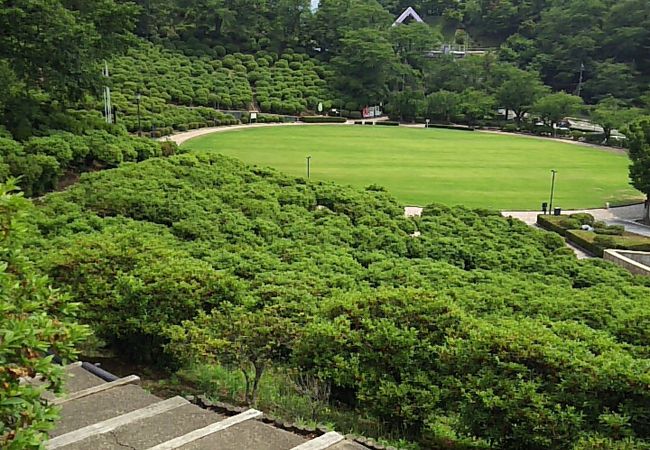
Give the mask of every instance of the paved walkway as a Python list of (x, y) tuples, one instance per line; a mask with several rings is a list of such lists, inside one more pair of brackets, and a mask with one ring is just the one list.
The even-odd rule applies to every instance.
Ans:
[(160, 138), (161, 141), (172, 141), (179, 145), (180, 145), (189, 140), (196, 137), (214, 133), (218, 133), (238, 131), (255, 128), (260, 128), (284, 126), (312, 126), (316, 125), (323, 126), (329, 126), (352, 125), (354, 121), (349, 120), (344, 123), (305, 123), (301, 122), (279, 123), (244, 124), (239, 125), (212, 127), (203, 128), (180, 133)]

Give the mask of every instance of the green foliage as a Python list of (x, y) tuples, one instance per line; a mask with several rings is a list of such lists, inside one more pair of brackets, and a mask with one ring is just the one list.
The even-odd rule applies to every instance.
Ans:
[[(260, 52), (256, 55), (230, 54), (222, 60), (208, 57), (194, 57), (142, 41), (138, 46), (133, 47), (126, 56), (115, 58), (113, 62), (113, 100), (122, 116), (122, 120), (130, 131), (138, 131), (138, 107), (136, 99), (140, 93), (140, 123), (145, 132), (153, 127), (181, 126), (195, 122), (220, 121), (215, 125), (229, 125), (235, 122), (233, 118), (213, 109), (248, 110), (255, 101), (264, 112), (279, 114), (298, 114), (306, 110), (314, 110), (320, 101), (327, 107), (331, 97), (325, 79), (330, 72), (315, 60), (287, 53), (279, 58), (266, 52)], [(137, 72), (132, 71), (133, 66), (140, 68)]]
[(347, 118), (339, 117), (317, 116), (304, 116), (299, 119), (303, 122), (308, 123), (345, 123)]
[[(25, 215), (33, 213), (28, 202), (14, 192), (15, 186), (11, 182), (0, 185), (0, 295), (0, 442), (3, 449), (15, 449), (40, 448), (59, 413), (56, 408), (42, 401), (40, 397), (45, 390), (60, 391), (62, 387), (62, 370), (52, 361), (54, 353), (67, 362), (76, 356), (75, 346), (88, 335), (88, 329), (74, 322), (78, 305), (71, 302), (68, 296), (50, 287), (50, 280), (34, 269), (33, 264), (25, 256), (23, 250), (24, 241), (27, 237), (25, 221)], [(34, 377), (38, 374), (44, 382), (39, 385), (20, 382), (23, 377)]]
[(583, 101), (580, 97), (568, 94), (564, 92), (559, 92), (547, 95), (538, 99), (534, 104), (532, 110), (537, 115), (546, 123), (553, 126), (563, 119), (576, 113), (581, 105), (583, 105)]
[(372, 186), (364, 191), (322, 182), (313, 183), (209, 153), (184, 155), (124, 165), (114, 170), (85, 175), (77, 185), (45, 200), (32, 221), (41, 234), (31, 241), (30, 255), (85, 307), (83, 317), (105, 341), (132, 356), (162, 363), (163, 349), (179, 363), (189, 360), (214, 361), (242, 372), (248, 380), (248, 401), (253, 402), (269, 367), (298, 371), (331, 387), (331, 398), (381, 424), (386, 432), (422, 442), (491, 442), (498, 448), (569, 448), (596, 435), (618, 443), (628, 438), (644, 444), (650, 436), (647, 420), (649, 371), (647, 285), (603, 261), (580, 261), (565, 251), (562, 239), (491, 211), (430, 205), (419, 219), (404, 218), (402, 208), (382, 190)]
[(595, 221), (594, 216), (588, 213), (575, 213), (568, 216), (572, 219), (578, 220), (579, 221), (581, 225), (588, 225), (593, 226)]
[[(633, 185), (642, 192), (650, 199), (650, 117), (646, 116), (633, 122), (628, 126), (627, 131), (629, 142), (629, 155), (632, 162), (630, 169), (630, 178)], [(646, 208), (646, 220), (650, 222), (650, 208)]]
[(170, 327), (171, 342), (168, 347), (171, 352), (191, 359), (196, 358), (209, 362), (216, 362), (241, 370), (245, 380), (245, 401), (249, 404), (256, 404), (261, 380), (267, 367), (287, 359), (297, 332), (295, 325), (292, 321), (284, 317), (281, 309), (276, 306), (253, 311), (240, 306), (225, 305), (218, 311), (214, 311), (209, 315), (202, 313), (191, 322), (185, 322), (180, 326)]

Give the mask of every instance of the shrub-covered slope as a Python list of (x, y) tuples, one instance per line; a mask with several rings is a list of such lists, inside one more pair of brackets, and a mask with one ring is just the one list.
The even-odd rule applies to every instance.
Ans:
[(248, 110), (258, 105), (261, 111), (285, 114), (296, 114), (308, 109), (314, 110), (320, 102), (328, 102), (331, 98), (325, 79), (329, 73), (321, 64), (305, 55), (288, 52), (280, 56), (267, 52), (259, 52), (255, 55), (238, 53), (227, 55), (220, 59), (187, 56), (180, 52), (143, 42), (137, 46), (130, 48), (127, 55), (115, 58), (111, 64), (111, 79), (113, 102), (128, 129), (134, 131), (138, 129), (136, 95), (140, 93), (141, 126), (145, 129), (171, 127), (177, 128), (216, 119), (221, 121), (225, 119), (206, 108)]
[[(108, 343), (140, 357), (158, 358), (171, 337), (170, 358), (192, 353), (183, 330), (199, 329), (211, 320), (196, 315), (202, 310), (218, 318), (238, 307), (260, 317), (241, 324), (266, 323), (265, 334), (281, 319), (283, 333), (291, 329), (292, 339), (277, 341), (269, 363), (296, 368), (332, 383), (332, 396), (352, 408), (359, 408), (406, 437), (432, 445), (464, 438), (476, 439), (472, 445), (512, 449), (591, 448), (645, 448), (650, 440), (650, 351), (650, 284), (602, 261), (578, 261), (555, 234), (533, 230), (521, 222), (484, 211), (430, 206), (420, 219), (405, 219), (398, 203), (375, 186), (363, 191), (330, 183), (312, 183), (267, 169), (247, 167), (235, 160), (212, 154), (194, 154), (151, 160), (85, 176), (67, 192), (49, 195), (34, 220), (41, 237), (33, 240), (31, 254), (55, 281), (86, 306), (84, 317)], [(241, 335), (258, 333), (241, 325)], [(186, 320), (181, 330), (171, 327)], [(221, 329), (202, 330), (218, 334)]]

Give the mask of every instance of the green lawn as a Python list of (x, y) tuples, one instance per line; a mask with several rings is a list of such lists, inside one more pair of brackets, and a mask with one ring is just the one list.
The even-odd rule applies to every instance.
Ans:
[(357, 126), (306, 126), (262, 128), (207, 135), (193, 139), (184, 144), (186, 149), (216, 151), (256, 165), (270, 166), (292, 175), (306, 176), (306, 156), (311, 155), (311, 177), (316, 180), (329, 180), (362, 187), (375, 183), (384, 186), (404, 205), (423, 205), (433, 202), (515, 210), (536, 210), (549, 196), (552, 169), (558, 169), (555, 205), (565, 208), (603, 207), (607, 201), (618, 202), (641, 198), (641, 194), (629, 186), (627, 156), (607, 151), (539, 139), (450, 130)]

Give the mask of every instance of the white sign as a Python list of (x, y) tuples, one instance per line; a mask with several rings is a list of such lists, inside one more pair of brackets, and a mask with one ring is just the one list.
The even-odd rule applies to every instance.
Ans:
[(257, 112), (251, 112), (250, 115), (250, 119), (252, 120), (256, 120), (257, 118)]

